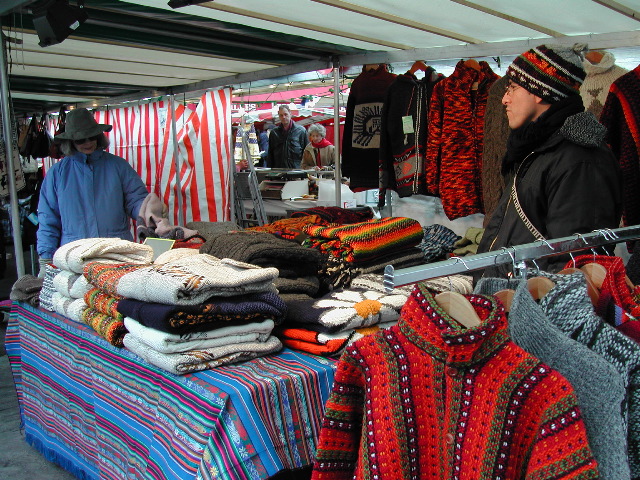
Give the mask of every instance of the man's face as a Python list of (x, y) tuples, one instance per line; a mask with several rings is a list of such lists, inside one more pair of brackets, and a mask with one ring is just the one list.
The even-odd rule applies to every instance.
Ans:
[(540, 106), (540, 99), (518, 84), (509, 81), (504, 95), (502, 99), (502, 104), (505, 105), (508, 122), (510, 128), (515, 129), (519, 128), (537, 119), (542, 112)]
[(282, 124), (285, 128), (288, 127), (291, 119), (291, 113), (286, 109), (280, 109), (278, 113), (279, 118)]

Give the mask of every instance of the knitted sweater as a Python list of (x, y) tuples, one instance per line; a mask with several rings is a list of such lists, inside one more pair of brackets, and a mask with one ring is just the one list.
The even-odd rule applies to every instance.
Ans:
[(505, 181), (501, 171), (503, 158), (506, 152), (507, 142), (510, 132), (505, 108), (502, 101), (509, 78), (505, 76), (497, 80), (489, 90), (484, 121), (482, 164), (482, 189), (485, 218), (487, 221), (497, 206), (505, 186)]
[(597, 317), (590, 302), (582, 274), (577, 273), (569, 275), (548, 275), (557, 285), (541, 299), (540, 305), (547, 316), (560, 330), (602, 356), (614, 365), (624, 380), (627, 392), (625, 417), (628, 425), (627, 430), (629, 460), (633, 479), (640, 479), (640, 345)]
[(379, 172), (380, 124), (382, 108), (386, 92), (397, 76), (389, 72), (384, 64), (373, 70), (364, 69), (352, 83), (347, 103), (345, 115), (344, 134), (342, 140), (342, 174), (350, 178), (350, 189), (356, 192), (379, 187)]
[(487, 62), (480, 62), (481, 71), (465, 65), (465, 61), (459, 61), (453, 74), (436, 84), (433, 91), (429, 113), (429, 126), (426, 161), (426, 177), (428, 191), (441, 197), (444, 210), (450, 220), (476, 213), (482, 212), (481, 168), (482, 162), (484, 117), (489, 89), (499, 77), (492, 71)]
[[(423, 78), (419, 80), (410, 72), (398, 76), (388, 89), (382, 110), (380, 150), (380, 188), (394, 190), (402, 197), (427, 193), (424, 174), (424, 160), (426, 149), (428, 126), (428, 112), (432, 90), (435, 84), (444, 77), (438, 74), (429, 66)], [(381, 200), (385, 196), (381, 193)]]
[(407, 302), (397, 325), (357, 341), (345, 351), (338, 364), (333, 389), (327, 402), (312, 479), (451, 479), (468, 480), (491, 479), (598, 479), (597, 466), (587, 441), (584, 423), (571, 385), (557, 372), (524, 351), (509, 339), (504, 311), (491, 297), (468, 296), (483, 321), (479, 326), (468, 330), (449, 317), (422, 286), (418, 285)]
[(635, 225), (640, 224), (640, 197), (637, 193), (640, 187), (640, 65), (633, 70), (621, 76), (612, 84), (600, 117), (600, 122), (608, 129), (606, 140), (619, 162), (624, 180), (623, 185), (623, 216), (625, 225)]
[(580, 93), (586, 110), (592, 113), (599, 118), (606, 100), (612, 83), (621, 76), (628, 72), (628, 70), (615, 64), (615, 56), (610, 52), (603, 52), (603, 56), (599, 63), (594, 64), (587, 59), (583, 59), (583, 66), (586, 72), (585, 79), (580, 87)]
[(586, 346), (568, 337), (549, 321), (528, 290), (526, 281), (515, 282), (504, 279), (488, 278), (479, 280), (473, 293), (479, 294), (493, 294), (502, 289), (515, 288), (515, 294), (511, 306), (508, 323), (509, 333), (514, 342), (525, 350), (561, 373), (571, 384), (575, 390), (579, 407), (583, 415), (590, 447), (597, 461), (601, 480), (617, 480), (630, 479), (629, 461), (626, 454), (627, 450), (626, 425), (622, 415), (622, 409), (626, 394), (624, 382), (616, 368), (600, 355), (592, 351)]

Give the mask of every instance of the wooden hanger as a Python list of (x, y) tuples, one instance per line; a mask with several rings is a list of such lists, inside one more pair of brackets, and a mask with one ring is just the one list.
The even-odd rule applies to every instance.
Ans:
[(511, 289), (504, 289), (498, 291), (494, 293), (494, 297), (500, 301), (504, 307), (507, 314), (510, 310), (511, 306), (515, 293), (515, 290)]
[(479, 63), (474, 59), (469, 59), (464, 62), (464, 66), (472, 68), (478, 71), (482, 70), (481, 69), (481, 67)]
[(553, 281), (546, 277), (540, 276), (528, 278), (527, 283), (528, 289), (535, 301), (542, 299), (555, 285)]
[(594, 285), (598, 288), (598, 290), (602, 288), (603, 282), (607, 275), (607, 269), (602, 265), (594, 262), (583, 265), (580, 269), (592, 280)]
[(462, 325), (468, 328), (476, 327), (482, 323), (480, 318), (476, 312), (473, 306), (465, 296), (457, 292), (448, 291), (444, 292), (438, 293), (434, 298), (439, 307), (443, 309), (448, 315)]
[(417, 71), (420, 70), (424, 72), (426, 72), (428, 67), (427, 66), (423, 61), (416, 61), (411, 67), (409, 71), (409, 73), (413, 74)]
[(378, 67), (379, 69), (380, 64), (365, 64), (364, 67), (365, 71), (376, 70)]
[(596, 50), (591, 50), (586, 53), (585, 57), (589, 62), (593, 64), (597, 64), (601, 61), (604, 56), (604, 53), (600, 51)]
[(590, 276), (586, 275), (585, 272), (577, 268), (566, 268), (558, 272), (558, 274), (566, 274), (581, 273), (585, 277), (587, 288), (587, 292), (591, 300), (592, 305), (596, 306), (599, 300), (599, 290), (592, 281)]

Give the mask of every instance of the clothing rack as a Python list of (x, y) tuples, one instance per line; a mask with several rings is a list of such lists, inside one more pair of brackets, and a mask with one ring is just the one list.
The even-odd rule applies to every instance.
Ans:
[(508, 247), (504, 247), (500, 250), (462, 257), (453, 257), (447, 260), (397, 270), (391, 265), (385, 266), (383, 283), (385, 290), (389, 293), (396, 287), (434, 278), (451, 275), (464, 273), (504, 264), (512, 264), (515, 276), (522, 277), (527, 268), (526, 261), (534, 261), (540, 258), (549, 257), (572, 252), (594, 249), (605, 245), (640, 239), (640, 225), (609, 229), (598, 230), (585, 234), (576, 234), (572, 236), (548, 240), (539, 240), (531, 243)]

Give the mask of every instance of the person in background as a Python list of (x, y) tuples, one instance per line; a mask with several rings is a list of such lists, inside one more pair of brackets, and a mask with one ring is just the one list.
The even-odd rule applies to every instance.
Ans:
[(286, 105), (280, 105), (278, 113), (281, 124), (273, 129), (269, 135), (269, 147), (267, 157), (267, 167), (274, 168), (296, 169), (301, 167), (302, 153), (307, 143), (307, 136), (305, 128), (295, 123), (291, 118), (291, 113), (290, 108)]
[(104, 132), (111, 131), (112, 125), (98, 124), (88, 109), (80, 108), (70, 111), (67, 116), (65, 132), (56, 135), (54, 140), (61, 143), (61, 149), (65, 156), (48, 170), (42, 183), (38, 207), (37, 253), (40, 259), (40, 274), (44, 275), (44, 265), (51, 262), (54, 252), (62, 245), (78, 239), (98, 237), (112, 237), (133, 241), (129, 219), (137, 219), (140, 208), (149, 193), (141, 179), (127, 161), (122, 158), (106, 152), (109, 142)]
[(305, 147), (301, 164), (301, 169), (314, 169), (318, 170), (329, 167), (334, 165), (335, 146), (326, 139), (326, 130), (324, 126), (320, 124), (311, 124), (307, 132), (310, 143)]
[(266, 167), (267, 158), (268, 154), (269, 146), (269, 137), (270, 131), (276, 126), (271, 123), (265, 123), (262, 130), (258, 136), (258, 143), (260, 151), (260, 167)]
[[(556, 45), (541, 45), (518, 56), (507, 69), (508, 84), (502, 100), (511, 130), (502, 167), (506, 187), (498, 204), (488, 223), (478, 248), (478, 253), (498, 250), (505, 247), (533, 242), (537, 240), (559, 238), (606, 228), (617, 228), (620, 223), (622, 207), (621, 198), (622, 181), (618, 162), (604, 140), (606, 131), (593, 114), (585, 111), (579, 89), (586, 75), (582, 63), (582, 52), (587, 46), (577, 44), (572, 47)], [(553, 272), (561, 269), (567, 260), (563, 255), (538, 260), (540, 268)], [(485, 269), (484, 276), (507, 275), (506, 269)]]

